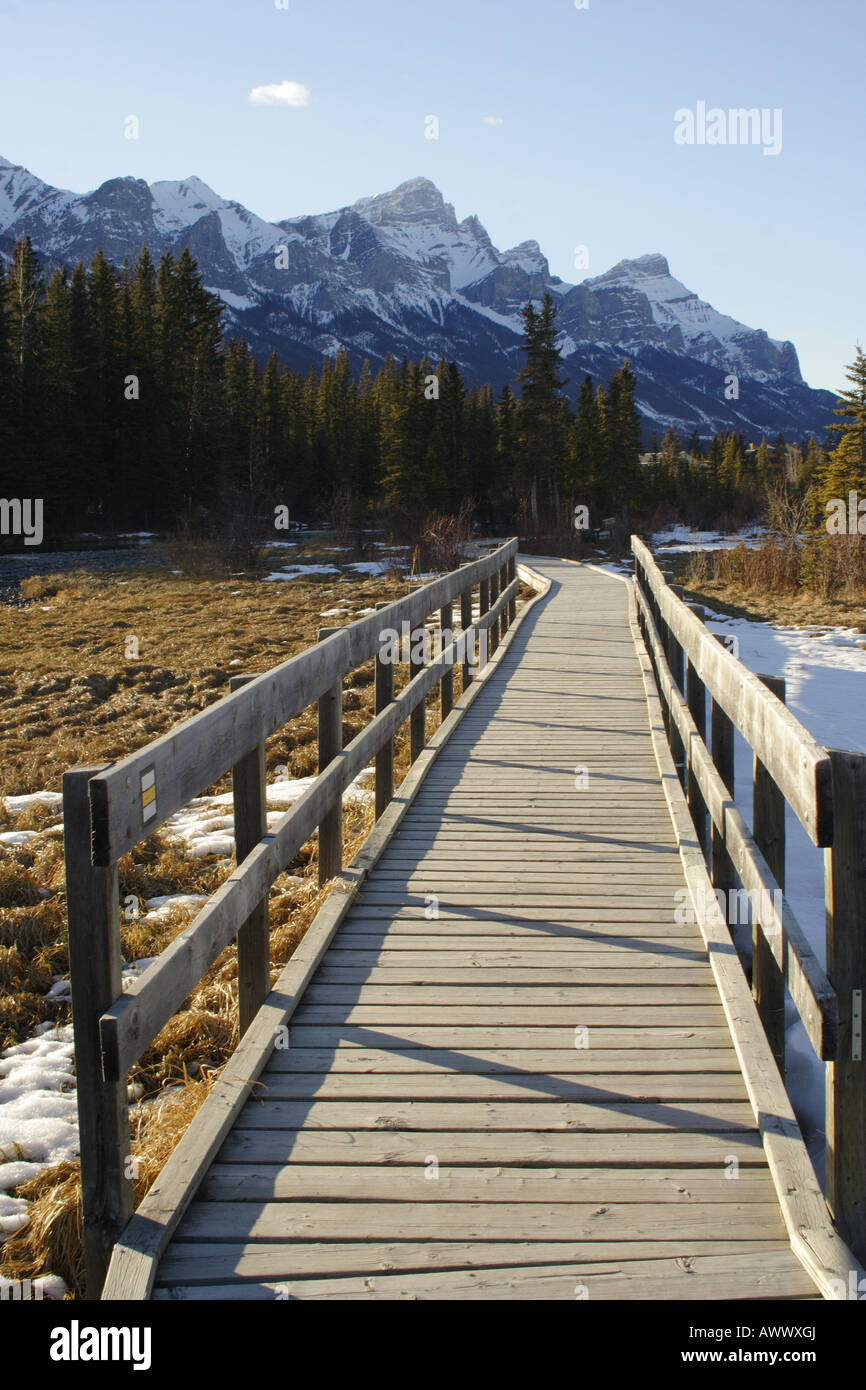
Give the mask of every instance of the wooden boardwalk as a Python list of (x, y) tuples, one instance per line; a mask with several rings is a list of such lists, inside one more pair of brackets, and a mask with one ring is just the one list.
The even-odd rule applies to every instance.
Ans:
[(432, 767), (314, 973), (290, 1022), (290, 1046), (275, 1051), (179, 1224), (155, 1272), (154, 1298), (808, 1298), (821, 1296), (792, 1247), (714, 974), (698, 926), (682, 920), (687, 880), (655, 750), (644, 678), (629, 623), (627, 585), (599, 571), (555, 561), (532, 561), (553, 583), (519, 626)]

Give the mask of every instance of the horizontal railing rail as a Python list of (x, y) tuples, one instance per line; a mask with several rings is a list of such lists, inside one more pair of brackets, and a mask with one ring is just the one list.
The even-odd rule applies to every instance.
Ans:
[(649, 549), (635, 536), (632, 542), (637, 577), (643, 593), (654, 601), (656, 613), (710, 694), (753, 749), (817, 846), (832, 844), (832, 803), (830, 758), (824, 750), (774, 695), (736, 657), (715, 639), (698, 616), (668, 586)]
[[(786, 708), (784, 680), (752, 674), (706, 627), (701, 606), (684, 602), (681, 586), (671, 584), (644, 543), (633, 535), (637, 619), (661, 696), (665, 731), (716, 897), (707, 909), (717, 911), (743, 890), (748, 898), (752, 928), (751, 985), (757, 1009), (782, 1076), (785, 1071), (785, 999), (786, 987), (817, 1056), (826, 1063), (827, 1201), (838, 1230), (861, 1259), (866, 1253), (866, 1080), (862, 1040), (862, 1002), (866, 981), (866, 754), (822, 747)], [(824, 848), (827, 960), (825, 972), (785, 897), (785, 806), (790, 806), (816, 846)], [(734, 801), (734, 730), (743, 737), (754, 753), (753, 817), (751, 830)]]
[[(195, 919), (129, 987), (100, 1020), (104, 1079), (116, 1080), (125, 1075), (248, 919), (260, 900), (325, 818), (340, 803), (343, 791), (393, 737), (448, 670), (453, 669), (454, 655), (462, 648), (463, 638), (449, 646), (407, 683), (400, 693), (338, 754), (212, 896)], [(485, 615), (468, 630), (468, 635), (492, 626), (516, 594), (520, 581), (514, 581)]]
[(695, 778), (714, 827), (718, 830), (750, 900), (753, 915), (785, 980), (817, 1055), (826, 1060), (835, 1056), (837, 1027), (836, 995), (751, 834), (739, 809), (735, 806), (682, 695), (676, 686), (645, 596), (639, 589), (637, 595), (642, 630), (653, 663), (659, 690), (678, 731), (684, 748), (686, 773)]
[[(271, 989), (267, 893), (304, 843), (318, 830), (320, 883), (342, 869), (342, 794), (362, 769), (375, 759), (377, 820), (394, 795), (394, 737), (408, 720), (411, 727), (410, 758), (414, 763), (425, 745), (427, 695), (438, 685), (443, 719), (453, 706), (453, 665), (462, 664), (464, 689), (515, 620), (517, 608), (516, 538), (342, 629), (322, 629), (319, 643), (261, 676), (236, 678), (230, 693), (198, 715), (114, 765), (73, 769), (64, 776), (64, 811), (72, 1001), (75, 1033), (87, 1289), (100, 1290), (114, 1242), (132, 1214), (132, 1170), (126, 1083), (128, 1072), (234, 938), (238, 944), (239, 1032), (243, 1036)], [(119, 858), (231, 769), (232, 773), (237, 867), (186, 928), (124, 992), (121, 982)], [(266, 822), (265, 740), (314, 701), (318, 703), (319, 771), (314, 782), (269, 831)], [(342, 682), (352, 671), (374, 658), (377, 708), (373, 720), (347, 745), (342, 747)], [(430, 617), (438, 619), (440, 647), (429, 661), (421, 636)], [(394, 695), (394, 663), (405, 658), (409, 647), (410, 680)], [(460, 634), (454, 637), (454, 600), (460, 603)], [(474, 615), (473, 592), (478, 589), (478, 615)]]
[(376, 656), (382, 626), (399, 629), (404, 621), (414, 630), (431, 614), (461, 595), (465, 589), (490, 580), (505, 565), (515, 561), (517, 542), (513, 539), (483, 558), (438, 579), (369, 616), (336, 631), (324, 641), (254, 679), (158, 739), (94, 776), (89, 787), (92, 809), (92, 863), (108, 867), (193, 799), (205, 787), (213, 785), (246, 753), (293, 718), (334, 685), (336, 680)]

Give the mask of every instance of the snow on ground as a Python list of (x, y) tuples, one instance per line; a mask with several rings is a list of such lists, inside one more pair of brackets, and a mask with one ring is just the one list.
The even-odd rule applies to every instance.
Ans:
[(145, 905), (147, 910), (146, 915), (151, 922), (165, 919), (171, 911), (177, 908), (200, 908), (207, 900), (207, 896), (202, 894), (187, 894), (180, 893), (156, 896), (146, 900)]
[[(231, 856), (234, 852), (233, 793), (219, 795), (198, 797), (164, 823), (162, 832), (168, 840), (182, 847), (194, 858), (212, 854)], [(303, 778), (275, 780), (266, 787), (268, 830), (274, 829), (284, 814), (314, 784), (315, 776)], [(371, 769), (364, 769), (346, 789), (343, 795), (344, 804), (360, 804), (373, 799), (373, 790), (364, 785), (371, 775)]]
[(264, 582), (281, 581), (288, 581), (313, 575), (340, 575), (341, 571), (337, 567), (330, 565), (306, 564), (308, 565), (293, 565), (282, 571), (273, 572), (264, 577)]
[(380, 576), (389, 572), (390, 564), (379, 561), (373, 561), (369, 562), (352, 562), (347, 564), (346, 568), (361, 574), (372, 576)]
[[(28, 1202), (10, 1195), (14, 1187), (47, 1168), (78, 1156), (78, 1137), (73, 1054), (73, 1026), (56, 1026), (50, 1022), (39, 1025), (31, 1038), (0, 1053), (0, 1240), (26, 1224)], [(232, 794), (201, 797), (165, 822), (164, 833), (195, 858), (210, 853), (228, 856), (234, 853)], [(179, 907), (193, 916), (207, 900), (205, 895), (176, 893), (145, 899), (142, 912), (138, 903), (121, 905), (147, 920), (158, 921)], [(277, 779), (267, 786), (268, 824), (271, 829), (316, 779)], [(360, 805), (373, 799), (374, 767), (364, 768), (344, 792), (344, 803)], [(45, 792), (3, 799), (8, 812), (23, 811), (35, 804), (57, 805), (62, 799), (58, 793)], [(124, 989), (154, 962), (155, 956), (124, 964), (121, 980)], [(69, 1000), (70, 978), (57, 976), (47, 997)], [(62, 1297), (64, 1289), (45, 1281), (44, 1294)], [(129, 1091), (130, 1102), (138, 1100), (141, 1091), (134, 1086)], [(292, 875), (291, 882), (306, 881)]]
[(45, 804), (60, 810), (62, 806), (62, 792), (42, 791), (36, 793), (14, 796), (7, 796), (3, 798), (5, 809), (11, 814), (16, 814), (30, 809), (37, 804)]
[[(705, 609), (709, 630), (737, 640), (736, 655), (754, 673), (780, 676), (786, 679), (786, 704), (805, 727), (822, 745), (866, 752), (866, 637), (857, 631), (841, 628), (798, 628), (777, 626), (718, 614)], [(786, 898), (822, 965), (826, 963), (823, 851), (814, 847), (790, 807), (786, 814)], [(787, 1057), (786, 1080), (820, 1176), (823, 1171), (824, 1118), (824, 1066), (815, 1055), (792, 1003), (788, 1000)], [(741, 737), (735, 734), (735, 799), (749, 826), (752, 822), (752, 751)]]
[(698, 531), (684, 525), (678, 524), (654, 533), (649, 540), (650, 549), (657, 555), (729, 549), (733, 549), (742, 544), (753, 547), (759, 545), (769, 537), (764, 527), (757, 526), (745, 527), (729, 535), (716, 531)]
[[(787, 707), (821, 745), (866, 752), (866, 636), (858, 630), (827, 626), (791, 627), (731, 617), (703, 605), (709, 631), (722, 635), (736, 656), (753, 672), (785, 678)], [(814, 1052), (791, 999), (786, 1003), (786, 1082), (819, 1178), (824, 1181), (825, 1068)], [(812, 843), (793, 811), (786, 807), (786, 899), (823, 967), (826, 963), (826, 932), (824, 894), (824, 852)], [(748, 825), (752, 827), (753, 752), (744, 739), (735, 732), (735, 801)], [(739, 948), (750, 953), (750, 926), (733, 930)], [(621, 577), (630, 573), (631, 566), (608, 563), (593, 566)]]
[(11, 1189), (50, 1166), (78, 1156), (77, 1117), (73, 1068), (73, 1034), (71, 1024), (58, 1027), (49, 1022), (38, 1026), (33, 1037), (0, 1053), (0, 1240), (26, 1223), (27, 1201), (10, 1196)]

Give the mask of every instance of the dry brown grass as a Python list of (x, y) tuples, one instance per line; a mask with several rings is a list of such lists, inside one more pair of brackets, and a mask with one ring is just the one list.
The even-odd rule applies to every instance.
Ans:
[[(20, 1185), (16, 1194), (30, 1201), (28, 1224), (8, 1237), (0, 1249), (0, 1273), (12, 1280), (36, 1279), (51, 1272), (65, 1280), (71, 1295), (82, 1296), (85, 1291), (80, 1168), (77, 1162), (60, 1163)], [(134, 1200), (137, 1207), (158, 1175), (211, 1088), (215, 1075), (208, 1075), (198, 1080), (185, 1077), (177, 1088), (136, 1109), (132, 1125), (131, 1155), (134, 1160)]]
[[(295, 581), (286, 585), (125, 574), (120, 576), (75, 575), (27, 581), (28, 610), (0, 609), (1, 790), (8, 795), (59, 787), (62, 771), (76, 763), (117, 759), (224, 694), (231, 671), (262, 672), (313, 643), (322, 625), (349, 622), (359, 609), (405, 594), (407, 586), (393, 577), (331, 583)], [(0, 1048), (30, 1036), (39, 1021), (68, 1022), (68, 1002), (45, 999), (53, 979), (68, 972), (62, 839), (58, 811), (40, 804), (14, 816), (0, 808), (0, 829), (50, 830), (28, 845), (0, 848)], [(237, 953), (234, 945), (227, 949), (145, 1053), (129, 1080), (139, 1098), (132, 1153), (140, 1159), (135, 1201), (140, 1201), (237, 1042)], [(29, 1223), (0, 1246), (0, 1273), (19, 1280), (54, 1272), (81, 1293), (82, 1269), (79, 1165), (63, 1163), (20, 1186), (15, 1193), (31, 1201)], [(189, 858), (158, 831), (119, 862), (121, 900), (177, 893), (211, 894), (232, 870), (228, 858)], [(270, 893), (272, 981), (290, 958), (329, 891), (318, 883), (316, 837), (302, 848)], [(316, 707), (305, 711), (266, 743), (268, 771), (284, 765), (292, 778), (316, 772)], [(189, 910), (176, 908), (159, 921), (138, 916), (121, 922), (122, 955), (129, 961), (155, 956), (192, 920)], [(373, 713), (374, 671), (372, 661), (346, 679), (344, 698), (344, 742), (362, 730)], [(344, 863), (354, 855), (373, 826), (373, 806), (362, 803), (344, 807)], [(395, 781), (399, 784), (409, 767), (408, 727), (395, 739)], [(123, 638), (131, 632), (138, 637), (141, 661), (126, 661)], [(427, 703), (427, 737), (439, 724), (436, 692)], [(322, 619), (321, 612), (334, 606), (350, 609), (345, 617)], [(394, 680), (398, 691), (408, 678), (408, 668), (397, 667)], [(170, 1087), (171, 1105), (152, 1103)], [(459, 667), (455, 672), (455, 698), (463, 689)], [(227, 778), (211, 791), (229, 789)]]
[(784, 625), (829, 625), (866, 630), (866, 547), (860, 537), (823, 537), (797, 543), (773, 540), (752, 548), (742, 545), (727, 551), (698, 552), (677, 567), (692, 599), (705, 598), (708, 603), (743, 616)]
[[(321, 625), (347, 622), (358, 609), (410, 592), (407, 585), (391, 575), (369, 580), (258, 582), (248, 577), (205, 579), (128, 572), (95, 576), (82, 573), (24, 580), (21, 593), (29, 602), (26, 608), (0, 607), (0, 795), (59, 788), (62, 772), (73, 765), (120, 758), (227, 693), (231, 675), (266, 671), (315, 642)], [(293, 744), (289, 734), (284, 748), (276, 738), (269, 749), (274, 762), (289, 762)], [(322, 619), (319, 613), (334, 606), (350, 608), (350, 617)], [(129, 637), (137, 638), (139, 658), (127, 657)]]

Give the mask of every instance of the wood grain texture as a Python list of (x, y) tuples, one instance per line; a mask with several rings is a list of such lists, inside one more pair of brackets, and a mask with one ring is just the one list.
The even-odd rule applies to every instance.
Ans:
[[(184, 1211), (152, 1261), (146, 1289), (161, 1298), (569, 1298), (591, 1281), (590, 1298), (806, 1298), (817, 1296), (816, 1281), (794, 1254), (750, 1081), (732, 1027), (741, 997), (719, 966), (719, 947), (683, 909), (691, 899), (681, 828), (672, 813), (656, 745), (656, 718), (635, 640), (627, 585), (590, 567), (535, 561), (538, 599), (511, 630), (413, 766), (414, 793), (403, 805), (399, 788), (370, 855), (356, 856), (358, 884), (294, 1003), (285, 1043), (257, 1060), (256, 1084), (235, 1097), (230, 1122), (213, 1129), (207, 1143), (180, 1141), (201, 1160), (195, 1183), (184, 1188)], [(498, 624), (514, 599), (508, 556), (481, 576), (482, 618)], [(803, 1183), (808, 1160), (787, 1128), (784, 1137)]]

